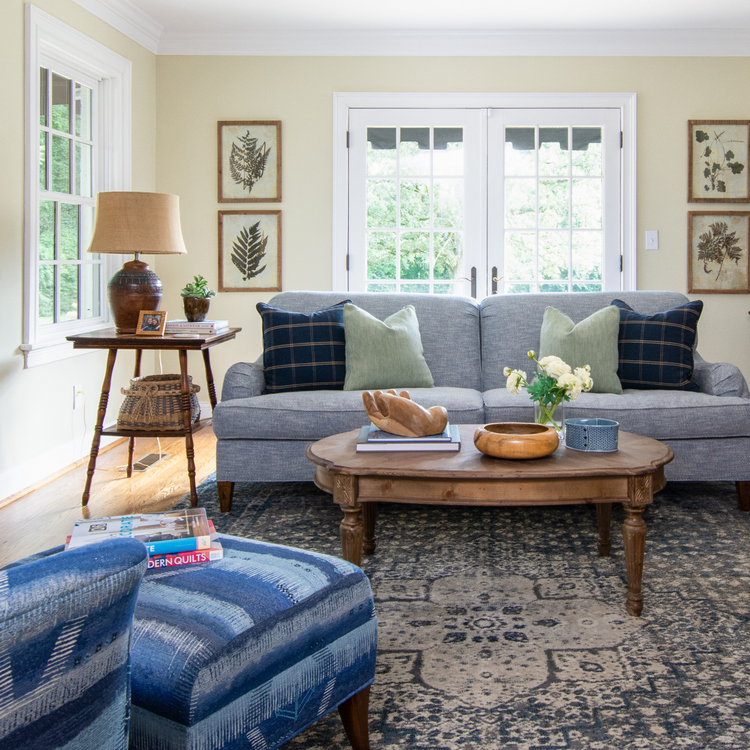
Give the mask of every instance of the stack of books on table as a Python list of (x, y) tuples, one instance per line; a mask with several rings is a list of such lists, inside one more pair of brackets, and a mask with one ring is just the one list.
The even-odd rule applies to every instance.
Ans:
[(227, 320), (208, 320), (191, 322), (186, 320), (168, 320), (165, 325), (165, 335), (193, 337), (206, 336), (212, 336), (229, 330), (229, 324)]
[(71, 534), (67, 539), (66, 549), (72, 549), (110, 538), (127, 537), (138, 539), (146, 545), (149, 557), (147, 569), (159, 569), (219, 560), (223, 558), (223, 549), (211, 521), (203, 508), (180, 509), (159, 513), (117, 516), (77, 521)]
[(357, 439), (356, 452), (409, 451), (458, 451), (460, 447), (460, 437), (457, 425), (448, 424), (442, 433), (421, 437), (405, 437), (378, 429), (374, 424), (363, 426)]

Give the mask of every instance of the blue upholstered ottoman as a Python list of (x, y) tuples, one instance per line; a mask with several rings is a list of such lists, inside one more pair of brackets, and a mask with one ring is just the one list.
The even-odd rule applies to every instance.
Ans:
[(337, 706), (355, 748), (367, 748), (366, 715), (368, 691), (374, 677), (377, 639), (377, 627), (369, 581), (360, 569), (339, 558), (223, 535), (224, 559), (213, 563), (149, 572), (142, 583), (135, 614), (131, 647), (132, 706), (130, 748), (138, 750), (218, 750), (222, 748), (268, 750), (278, 747)]

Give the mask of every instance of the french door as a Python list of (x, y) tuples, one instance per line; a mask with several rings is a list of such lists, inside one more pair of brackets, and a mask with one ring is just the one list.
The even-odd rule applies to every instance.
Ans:
[(356, 290), (462, 294), (480, 297), (493, 293), (614, 290), (621, 289), (620, 164), (620, 111), (616, 109), (520, 109), (460, 108), (452, 109), (352, 109), (349, 113), (349, 222), (348, 255), (349, 289)]

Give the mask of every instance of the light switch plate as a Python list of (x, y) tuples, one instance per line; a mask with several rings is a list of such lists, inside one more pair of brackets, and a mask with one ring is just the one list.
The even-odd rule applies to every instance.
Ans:
[(659, 249), (659, 244), (658, 231), (654, 230), (650, 231), (646, 231), (646, 250), (655, 250)]

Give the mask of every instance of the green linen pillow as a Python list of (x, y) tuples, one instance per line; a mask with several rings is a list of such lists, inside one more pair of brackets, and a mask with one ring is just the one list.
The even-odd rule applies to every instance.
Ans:
[(598, 311), (576, 324), (567, 315), (552, 307), (547, 307), (545, 311), (540, 336), (540, 351), (538, 360), (545, 356), (554, 355), (559, 357), (573, 368), (590, 365), (593, 382), (592, 392), (622, 394), (622, 387), (617, 374), (619, 363), (618, 338), (620, 323), (619, 309), (614, 306), (609, 306)]
[(424, 358), (420, 332), (415, 308), (409, 304), (382, 322), (364, 310), (352, 304), (345, 304), (343, 314), (346, 345), (346, 371), (344, 390), (358, 390), (421, 387), (434, 387), (434, 381)]

